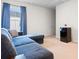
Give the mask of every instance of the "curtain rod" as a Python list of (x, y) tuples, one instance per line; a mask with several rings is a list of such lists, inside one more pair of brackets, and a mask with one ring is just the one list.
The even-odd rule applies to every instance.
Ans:
[[(5, 2), (2, 3), (4, 3), (11, 4), (9, 5), (20, 7), (22, 5), (17, 5)], [(25, 7), (27, 6), (22, 6)]]

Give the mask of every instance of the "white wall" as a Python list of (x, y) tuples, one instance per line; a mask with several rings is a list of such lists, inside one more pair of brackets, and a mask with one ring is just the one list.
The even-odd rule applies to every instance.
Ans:
[(23, 6), (27, 7), (27, 32), (30, 33), (41, 33), (47, 36), (49, 35), (53, 35), (55, 31), (54, 27), (55, 28), (54, 22), (55, 18), (54, 16), (55, 16), (54, 10), (53, 10), (46, 8), (34, 5), (29, 4), (24, 2), (13, 1), (9, 0), (5, 1), (7, 0), (3, 0), (2, 2), (6, 2), (11, 4), (14, 5)]
[(64, 3), (56, 7), (56, 37), (59, 38), (60, 38), (60, 32), (59, 28), (63, 26), (65, 25), (63, 24), (66, 24), (71, 27), (72, 31), (72, 41), (74, 42), (78, 42), (78, 13), (77, 15), (78, 11), (77, 7), (78, 9), (77, 3), (78, 5), (78, 1), (76, 0), (71, 0), (69, 1)]
[(54, 26), (53, 21), (54, 23), (53, 19), (54, 21), (54, 14), (53, 16), (54, 12), (53, 14), (52, 10), (40, 7), (36, 6), (30, 6), (32, 7), (27, 7), (27, 15), (28, 29), (28, 33), (33, 33), (34, 32), (38, 33), (42, 33), (46, 35), (51, 35), (52, 34), (53, 35), (54, 31), (53, 27), (54, 29)]

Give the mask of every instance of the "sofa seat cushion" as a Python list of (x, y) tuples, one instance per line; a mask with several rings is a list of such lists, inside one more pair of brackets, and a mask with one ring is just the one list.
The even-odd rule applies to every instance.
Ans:
[(21, 36), (15, 37), (12, 39), (12, 43), (13, 42), (15, 46), (18, 46), (27, 44), (35, 42), (34, 40), (33, 42), (33, 40), (29, 38), (25, 35), (26, 36)]
[(49, 51), (46, 49), (42, 47), (37, 43), (31, 43), (29, 44), (16, 47), (17, 54), (19, 55), (20, 54), (24, 54), (25, 55), (27, 59), (53, 59), (53, 54)]

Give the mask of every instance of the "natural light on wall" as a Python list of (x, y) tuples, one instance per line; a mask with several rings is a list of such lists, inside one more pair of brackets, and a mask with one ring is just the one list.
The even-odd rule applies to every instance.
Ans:
[(21, 16), (20, 18), (21, 14), (20, 7), (19, 6), (15, 6), (11, 5), (10, 8), (10, 30), (15, 30), (19, 32), (20, 32), (20, 20)]

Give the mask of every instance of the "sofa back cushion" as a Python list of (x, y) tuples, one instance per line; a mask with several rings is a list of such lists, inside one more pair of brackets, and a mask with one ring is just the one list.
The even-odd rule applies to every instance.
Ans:
[(14, 45), (11, 40), (11, 36), (9, 32), (7, 32), (9, 31), (3, 28), (1, 30), (1, 59), (9, 59), (10, 57), (14, 58), (16, 55), (16, 50), (14, 46)]
[(1, 28), (1, 33), (6, 35), (8, 38), (12, 39), (12, 37), (8, 30), (4, 28)]

